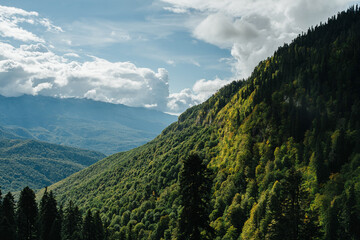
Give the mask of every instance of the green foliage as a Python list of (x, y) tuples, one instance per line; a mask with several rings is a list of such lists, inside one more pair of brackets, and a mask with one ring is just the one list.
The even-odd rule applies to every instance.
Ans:
[(39, 189), (52, 184), (63, 179), (72, 174), (92, 164), (105, 157), (105, 155), (101, 153), (92, 151), (68, 147), (31, 140), (20, 140), (0, 139), (0, 184), (5, 191), (19, 191), (27, 185), (32, 188)]
[(82, 217), (80, 212), (77, 206), (73, 206), (75, 205), (70, 201), (67, 207), (64, 212), (62, 227), (62, 239), (65, 240), (81, 240), (82, 221)]
[(356, 239), (358, 235), (360, 200), (360, 67), (360, 12), (357, 6), (329, 19), (328, 23), (317, 26), (277, 50), (273, 56), (261, 62), (246, 81), (238, 81), (226, 86), (204, 103), (189, 109), (152, 141), (131, 151), (115, 154), (50, 187), (57, 193), (59, 202), (63, 203), (70, 199), (84, 210), (91, 209), (98, 210), (112, 239), (175, 239), (180, 233), (176, 223), (182, 212), (181, 163), (181, 159), (195, 151), (206, 160), (207, 168), (215, 173), (212, 184), (209, 219), (217, 239)]
[[(212, 229), (209, 226), (208, 208), (209, 198), (211, 190), (211, 183), (208, 170), (199, 155), (192, 152), (188, 157), (183, 160), (183, 166), (180, 171), (179, 176), (179, 192), (181, 208), (179, 216), (179, 234), (178, 239), (183, 240), (196, 240), (205, 239), (205, 236), (201, 236), (201, 231), (203, 230), (210, 234)], [(155, 239), (160, 239), (161, 236), (155, 236)]]
[(101, 218), (97, 211), (94, 215), (89, 209), (83, 221), (79, 209), (70, 201), (64, 215), (61, 207), (59, 208), (52, 192), (48, 193), (46, 189), (39, 204), (39, 209), (35, 199), (35, 195), (32, 189), (25, 187), (21, 192), (18, 203), (16, 215), (15, 214), (15, 203), (14, 198), (10, 192), (5, 197), (3, 201), (0, 201), (0, 235), (2, 240), (24, 240), (86, 240), (106, 240), (107, 238)]

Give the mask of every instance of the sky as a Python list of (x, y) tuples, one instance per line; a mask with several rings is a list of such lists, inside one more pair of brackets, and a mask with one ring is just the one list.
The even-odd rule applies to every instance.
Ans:
[(358, 2), (350, 0), (159, 0), (23, 0), (1, 0), (0, 5), (0, 94), (6, 96), (19, 96), (23, 94), (85, 98), (131, 106), (150, 108), (169, 113), (178, 114), (190, 107), (203, 102), (220, 88), (234, 80), (246, 79), (259, 62), (272, 55), (275, 50), (312, 26), (324, 22), (331, 16)]

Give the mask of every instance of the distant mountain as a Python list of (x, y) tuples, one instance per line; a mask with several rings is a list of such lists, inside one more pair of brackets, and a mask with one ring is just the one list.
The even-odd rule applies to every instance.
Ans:
[(131, 149), (147, 142), (151, 140), (172, 122), (176, 121), (177, 117), (157, 111), (144, 108), (140, 108), (128, 107), (124, 105), (99, 102), (87, 99), (64, 99), (41, 96), (35, 96), (26, 95), (18, 97), (8, 97), (0, 96), (0, 137), (4, 137), (14, 139), (31, 139), (86, 149), (99, 151), (108, 154)]
[(27, 186), (35, 189), (39, 189), (52, 184), (92, 164), (105, 157), (103, 153), (69, 147), (32, 140), (22, 140), (0, 139), (0, 185), (3, 192), (12, 191), (18, 191)]
[[(313, 28), (277, 50), (273, 56), (259, 63), (248, 80), (234, 82), (223, 88), (204, 103), (189, 109), (152, 141), (135, 149), (113, 155), (51, 186), (61, 204), (71, 200), (83, 210), (98, 209), (113, 239), (119, 239), (125, 235), (132, 239), (179, 239), (179, 222), (186, 220), (179, 218), (186, 207), (180, 195), (187, 188), (178, 184), (183, 162), (195, 150), (203, 159), (213, 176), (211, 200), (207, 202), (209, 223), (214, 235), (206, 239), (359, 239), (360, 209), (360, 22), (360, 9), (356, 7), (329, 19), (328, 23)], [(192, 175), (192, 179), (201, 179), (196, 175)], [(192, 184), (187, 189), (194, 189)]]

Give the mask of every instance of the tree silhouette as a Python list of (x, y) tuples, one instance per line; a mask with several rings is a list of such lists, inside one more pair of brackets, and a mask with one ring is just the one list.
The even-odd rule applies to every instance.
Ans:
[(38, 239), (38, 230), (36, 222), (37, 222), (38, 208), (35, 199), (35, 194), (33, 190), (28, 187), (26, 187), (21, 191), (19, 201), (17, 207), (17, 212), (18, 234), (18, 239), (24, 239), (29, 240)]
[(179, 174), (180, 196), (182, 208), (178, 224), (179, 224), (179, 239), (194, 240), (204, 239), (207, 237), (201, 235), (201, 231), (205, 229), (208, 234), (212, 232), (209, 225), (208, 208), (210, 189), (211, 191), (211, 182), (209, 176), (209, 171), (198, 154), (190, 154), (190, 156), (183, 161), (183, 166)]

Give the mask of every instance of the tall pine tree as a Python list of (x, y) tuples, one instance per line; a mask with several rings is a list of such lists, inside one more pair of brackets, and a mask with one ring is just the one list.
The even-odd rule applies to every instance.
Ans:
[(0, 218), (0, 235), (2, 240), (15, 240), (16, 238), (16, 231), (15, 210), (15, 205), (14, 198), (10, 192), (4, 197), (4, 199), (1, 208), (2, 215)]
[(40, 218), (39, 224), (40, 222), (40, 239), (43, 240), (51, 239), (54, 240), (61, 240), (61, 221), (59, 213), (57, 207), (57, 203), (53, 194), (53, 192), (48, 193), (46, 188), (44, 195), (41, 200), (40, 205), (39, 220)]
[(201, 233), (204, 229), (208, 233), (212, 233), (209, 223), (208, 211), (209, 196), (211, 188), (211, 182), (209, 176), (209, 171), (198, 154), (190, 154), (190, 156), (183, 161), (183, 166), (179, 174), (179, 182), (180, 188), (179, 190), (182, 208), (178, 224), (179, 224), (179, 240), (193, 240), (206, 239), (208, 236), (202, 236)]
[(26, 187), (21, 191), (19, 201), (17, 207), (17, 214), (18, 234), (18, 238), (26, 240), (33, 240), (38, 239), (38, 235), (37, 220), (38, 210), (37, 205), (35, 199), (35, 192), (28, 187)]
[(82, 240), (94, 240), (96, 239), (95, 236), (94, 219), (90, 210), (88, 210), (86, 215), (84, 219), (82, 231)]
[(70, 201), (66, 209), (65, 209), (62, 226), (62, 239), (65, 240), (81, 240), (81, 236), (82, 222), (81, 214), (77, 206), (74, 206), (73, 202), (71, 201)]

